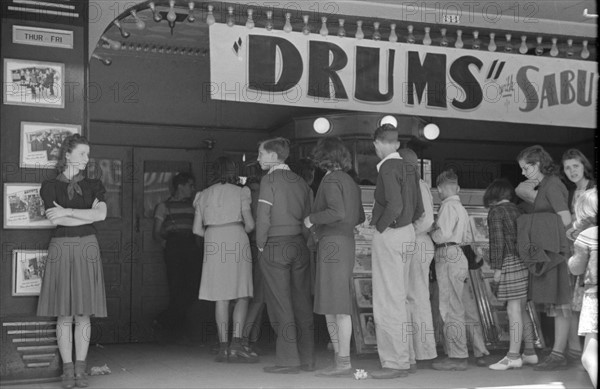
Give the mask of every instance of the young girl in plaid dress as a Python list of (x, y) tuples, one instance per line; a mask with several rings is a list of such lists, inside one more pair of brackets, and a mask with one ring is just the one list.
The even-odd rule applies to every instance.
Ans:
[[(521, 214), (516, 205), (512, 201), (515, 197), (515, 191), (511, 184), (505, 179), (497, 179), (490, 184), (484, 193), (484, 205), (489, 208), (488, 219), (491, 269), (494, 269), (494, 281), (498, 284), (497, 297), (498, 301), (507, 301), (507, 311), (511, 331), (509, 351), (503, 359), (488, 367), (493, 370), (507, 370), (513, 368), (519, 368), (524, 364), (536, 364), (538, 359), (533, 346), (533, 338), (530, 333), (524, 337), (524, 330), (532, 330), (531, 321), (525, 308), (527, 298), (529, 271), (518, 254), (517, 245), (517, 219)], [(522, 340), (526, 341), (524, 355), (519, 354)]]

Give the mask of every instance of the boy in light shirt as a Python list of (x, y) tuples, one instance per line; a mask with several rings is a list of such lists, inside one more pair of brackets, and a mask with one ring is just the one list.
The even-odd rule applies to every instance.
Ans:
[(464, 284), (468, 276), (468, 262), (460, 246), (468, 229), (469, 217), (458, 195), (460, 189), (456, 173), (451, 169), (441, 173), (437, 178), (437, 187), (442, 202), (438, 214), (438, 218), (430, 235), (435, 244), (435, 266), (437, 281), (439, 289), (439, 309), (444, 324), (443, 328), (444, 340), (448, 357), (441, 361), (432, 363), (432, 367), (437, 370), (467, 370), (468, 357), (467, 340), (465, 325), (465, 308), (463, 302), (463, 292)]

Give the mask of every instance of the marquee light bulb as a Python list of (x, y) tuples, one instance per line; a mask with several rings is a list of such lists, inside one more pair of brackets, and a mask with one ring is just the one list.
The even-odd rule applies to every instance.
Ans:
[(169, 11), (167, 15), (167, 20), (172, 23), (176, 21), (177, 15), (175, 11), (174, 12), (175, 0), (170, 0), (169, 3), (169, 7), (170, 7)]
[(154, 2), (153, 1), (149, 3), (149, 7), (151, 10), (153, 14), (153, 18), (155, 22), (159, 22), (162, 20), (162, 16), (157, 12), (156, 7)]
[(284, 32), (288, 33), (292, 32), (293, 28), (291, 24), (291, 13), (286, 13), (285, 15), (286, 21), (283, 30)]
[(590, 54), (590, 53), (587, 46), (588, 46), (588, 42), (589, 41), (585, 40), (581, 43), (583, 47), (581, 52), (580, 55), (582, 59), (586, 59), (589, 58)]
[[(192, 1), (191, 0), (188, 4), (189, 12), (188, 17), (188, 21), (193, 23), (195, 21), (195, 17), (194, 13), (195, 3)], [(209, 9), (209, 14), (211, 13)], [(208, 17), (207, 18), (208, 20)]]
[(146, 26), (144, 21), (139, 18), (135, 10), (131, 10), (130, 15), (131, 13), (131, 15), (135, 21), (136, 27), (139, 30), (144, 30)]
[(338, 22), (339, 23), (338, 34), (339, 37), (345, 37), (346, 35), (346, 31), (344, 26), (345, 24), (345, 19), (339, 19)]
[(462, 30), (458, 29), (456, 32), (457, 37), (455, 43), (455, 47), (458, 48), (462, 48), (464, 47), (464, 43), (462, 39)]
[(398, 41), (398, 37), (396, 31), (396, 24), (391, 24), (390, 26), (391, 32), (390, 30), (389, 41), (393, 43), (394, 43)]

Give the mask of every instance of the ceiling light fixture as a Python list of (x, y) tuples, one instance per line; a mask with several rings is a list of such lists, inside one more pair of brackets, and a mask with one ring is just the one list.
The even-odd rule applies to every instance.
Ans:
[(440, 129), (437, 125), (433, 123), (430, 123), (426, 125), (421, 129), (420, 128), (419, 135), (421, 136), (428, 140), (434, 140), (438, 138), (440, 134)]
[(389, 115), (387, 115), (380, 119), (379, 126), (381, 126), (385, 124), (390, 124), (397, 128), (398, 124), (398, 121), (395, 116)]
[(314, 120), (313, 127), (314, 131), (321, 135), (322, 135), (326, 134), (330, 132), (332, 128), (332, 124), (331, 123), (328, 119), (323, 117), (320, 117)]

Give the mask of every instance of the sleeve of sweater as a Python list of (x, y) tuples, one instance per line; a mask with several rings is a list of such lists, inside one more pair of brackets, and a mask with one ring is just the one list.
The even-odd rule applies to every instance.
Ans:
[(384, 210), (376, 225), (376, 229), (381, 233), (385, 231), (394, 220), (396, 220), (401, 213), (404, 205), (402, 194), (402, 189), (395, 170), (390, 168), (390, 164), (384, 162), (380, 170), (384, 186), (385, 200)]
[(489, 240), (490, 252), (490, 265), (493, 270), (501, 270), (504, 257), (503, 259), (503, 251), (505, 243), (504, 240), (503, 225), (502, 218), (498, 211), (493, 208), (489, 210), (488, 217)]
[(433, 202), (431, 193), (426, 183), (420, 181), (421, 197), (424, 211), (418, 220), (413, 223), (414, 225), (415, 233), (429, 232), (434, 222)]
[(271, 211), (274, 201), (274, 188), (272, 184), (272, 179), (266, 174), (262, 179), (261, 182), (258, 200), (256, 227), (256, 243), (259, 248), (263, 248), (266, 244), (271, 223)]
[(310, 219), (311, 223), (321, 225), (334, 223), (344, 219), (345, 217), (345, 210), (342, 190), (338, 182), (330, 180), (323, 180), (320, 190), (324, 191), (324, 195), (326, 207), (321, 211), (310, 214)]
[(584, 242), (585, 238), (581, 233), (574, 243), (574, 254), (570, 257), (568, 261), (568, 265), (570, 272), (574, 275), (580, 275), (585, 273), (589, 259), (589, 248)]

